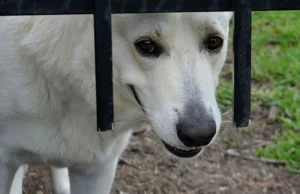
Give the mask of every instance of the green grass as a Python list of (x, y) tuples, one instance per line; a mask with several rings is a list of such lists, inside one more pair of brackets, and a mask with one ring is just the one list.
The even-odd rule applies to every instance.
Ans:
[[(264, 106), (277, 106), (279, 110), (276, 121), (281, 124), (281, 129), (275, 133), (275, 138), (266, 145), (256, 150), (257, 156), (271, 158), (285, 161), (288, 167), (291, 171), (300, 173), (300, 82), (300, 53), (300, 11), (277, 11), (275, 12), (257, 12), (253, 15), (252, 44), (252, 75), (255, 85), (252, 90), (252, 105), (254, 110), (258, 108), (254, 104), (261, 104)], [(231, 82), (221, 79), (220, 86), (218, 89), (218, 99), (221, 104), (221, 108), (226, 109), (231, 108), (232, 90)]]

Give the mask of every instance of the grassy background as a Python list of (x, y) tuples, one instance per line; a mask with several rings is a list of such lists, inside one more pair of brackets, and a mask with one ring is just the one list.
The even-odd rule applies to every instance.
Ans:
[[(268, 107), (276, 106), (279, 112), (276, 116), (276, 122), (280, 124), (280, 130), (276, 131), (272, 140), (265, 145), (259, 148), (255, 152), (257, 156), (276, 159), (285, 161), (287, 168), (293, 172), (300, 172), (300, 82), (300, 53), (300, 11), (278, 11), (274, 12), (257, 12), (253, 15), (252, 34), (252, 115), (258, 111), (261, 106)], [(222, 79), (218, 92), (218, 99), (221, 104), (221, 109), (224, 111), (231, 109), (232, 91), (232, 85), (230, 80)], [(226, 75), (232, 72), (232, 68), (227, 68), (221, 74)]]

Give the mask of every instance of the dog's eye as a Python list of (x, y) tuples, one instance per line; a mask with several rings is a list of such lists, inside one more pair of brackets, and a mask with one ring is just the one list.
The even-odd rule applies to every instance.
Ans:
[(161, 50), (159, 46), (153, 41), (149, 39), (142, 39), (144, 40), (140, 40), (135, 43), (135, 46), (140, 53), (147, 56), (156, 56), (156, 57), (160, 55), (161, 54)]
[(223, 39), (217, 36), (211, 36), (213, 37), (209, 37), (206, 44), (207, 45), (207, 49), (212, 50), (210, 51), (214, 51), (222, 47), (223, 45)]

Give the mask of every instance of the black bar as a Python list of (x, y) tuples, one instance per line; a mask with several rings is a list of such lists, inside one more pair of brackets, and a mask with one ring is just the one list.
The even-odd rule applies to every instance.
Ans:
[[(234, 0), (138, 0), (112, 0), (112, 13), (130, 13), (153, 12), (189, 12), (212, 11), (233, 11)], [(7, 15), (49, 15), (72, 14), (94, 14), (94, 0), (0, 0), (0, 16)], [(282, 10), (300, 10), (300, 4), (299, 0), (248, 0), (251, 1), (253, 11)]]
[(144, 0), (140, 1), (128, 0), (112, 0), (112, 13), (145, 13), (168, 12), (188, 12), (213, 11), (225, 11), (233, 9), (233, 0), (176, 0)]
[(235, 0), (235, 7), (234, 24), (235, 22), (234, 31), (234, 53), (235, 51), (234, 60), (234, 93), (233, 97), (234, 101), (234, 116), (233, 114), (234, 125), (237, 127), (248, 127), (250, 119), (250, 115), (251, 83), (251, 25), (252, 19), (251, 0)]
[(256, 11), (260, 11), (283, 10), (300, 10), (300, 1), (298, 0), (251, 0), (252, 2), (252, 10)]
[(0, 15), (50, 15), (71, 14), (94, 14), (94, 0), (0, 0)]
[[(213, 11), (234, 11), (234, 0), (145, 0), (141, 1), (125, 0), (112, 0), (112, 13), (144, 13), (167, 12), (190, 12)], [(250, 3), (253, 11), (282, 10), (300, 10), (300, 0), (249, 0), (248, 3)]]
[(111, 13), (110, 0), (95, 0), (94, 28), (95, 32), (95, 58), (96, 66), (95, 64), (96, 82), (97, 106), (97, 131), (103, 131), (112, 130), (113, 128), (114, 111), (113, 100), (113, 85), (112, 81), (113, 77), (112, 60), (112, 51), (111, 18)]

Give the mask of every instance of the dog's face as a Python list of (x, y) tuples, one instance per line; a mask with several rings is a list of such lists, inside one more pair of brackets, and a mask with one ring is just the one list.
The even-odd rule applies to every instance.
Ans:
[[(215, 97), (219, 74), (225, 61), (227, 51), (229, 24), (231, 13), (227, 12), (212, 12), (210, 13), (187, 13), (153, 14), (138, 14), (114, 15), (112, 19), (113, 31), (113, 49), (114, 77), (115, 81), (120, 81), (127, 92), (121, 95), (119, 91), (115, 94), (122, 98), (136, 100), (128, 85), (132, 85), (136, 89), (137, 95), (148, 119), (154, 130), (162, 140), (168, 150), (179, 157), (192, 157), (198, 154), (202, 148), (212, 142), (220, 127), (221, 117)], [(136, 111), (136, 118), (143, 118), (142, 111)], [(136, 103), (131, 103), (136, 109), (142, 110)], [(115, 118), (118, 119), (118, 113)]]

